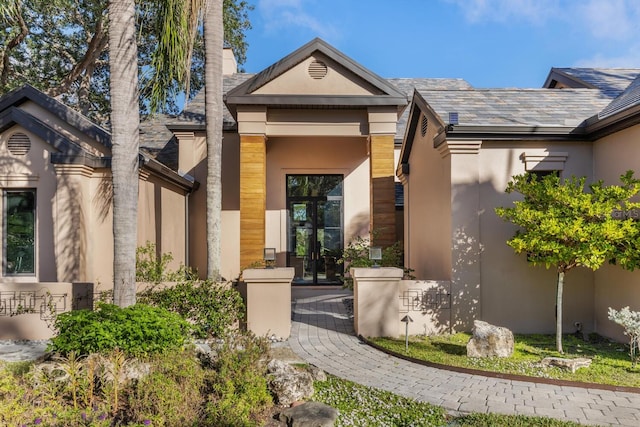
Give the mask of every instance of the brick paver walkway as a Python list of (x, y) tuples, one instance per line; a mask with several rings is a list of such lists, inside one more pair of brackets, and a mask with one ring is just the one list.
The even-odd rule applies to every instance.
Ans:
[(573, 421), (588, 425), (609, 425), (640, 426), (640, 394), (552, 385), (493, 378), (454, 372), (428, 367), (392, 357), (361, 342), (354, 334), (353, 321), (349, 316), (342, 300), (349, 296), (344, 291), (293, 289), (293, 321), (289, 345), (297, 355), (331, 374), (365, 385), (383, 389), (402, 395), (441, 406), (452, 412), (488, 412), (544, 416)]

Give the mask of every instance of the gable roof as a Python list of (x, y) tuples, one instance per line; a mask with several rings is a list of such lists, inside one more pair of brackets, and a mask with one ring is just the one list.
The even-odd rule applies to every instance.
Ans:
[(636, 68), (555, 68), (554, 66), (551, 70), (543, 86), (545, 88), (555, 88), (558, 84), (571, 88), (582, 88), (599, 89), (606, 95), (612, 98), (619, 96), (640, 73), (640, 69)]
[[(225, 102), (235, 117), (235, 105), (276, 105), (299, 106), (346, 107), (353, 107), (374, 105), (403, 107), (407, 105), (406, 95), (400, 91), (386, 80), (359, 64), (319, 38), (315, 38), (311, 41), (236, 87), (228, 91), (225, 97)], [(375, 88), (378, 94), (368, 95), (298, 95), (282, 94), (278, 95), (256, 94), (254, 92), (310, 57), (316, 52), (320, 53), (334, 61), (339, 65), (363, 81)]]
[(73, 109), (27, 84), (15, 89), (0, 97), (0, 111), (3, 111), (12, 106), (18, 107), (25, 102), (30, 101), (45, 109), (67, 123), (86, 134), (88, 136), (106, 147), (111, 148), (111, 142), (110, 133)]
[[(58, 130), (55, 126), (40, 119), (26, 109), (20, 107), (25, 103), (30, 101), (62, 120), (88, 137), (110, 149), (111, 145), (111, 136), (109, 132), (94, 123), (86, 117), (60, 102), (29, 85), (25, 85), (9, 92), (0, 98), (0, 133), (15, 125), (19, 125), (52, 146), (56, 151), (51, 154), (50, 159), (53, 164), (82, 164), (95, 168), (111, 168), (111, 156), (98, 156), (86, 150), (76, 141)], [(148, 153), (140, 152), (139, 159), (141, 165), (157, 173), (165, 179), (179, 185), (188, 190), (194, 187), (194, 182), (186, 179), (151, 157)]]

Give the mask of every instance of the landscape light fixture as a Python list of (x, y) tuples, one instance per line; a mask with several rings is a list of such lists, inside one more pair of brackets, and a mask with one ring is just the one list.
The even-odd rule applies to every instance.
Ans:
[(268, 268), (273, 268), (276, 258), (276, 249), (274, 248), (264, 248), (263, 260), (265, 261), (265, 267)]
[(373, 261), (374, 263), (373, 268), (378, 268), (379, 266), (378, 261), (382, 261), (382, 248), (380, 247), (374, 246), (369, 248), (369, 259)]

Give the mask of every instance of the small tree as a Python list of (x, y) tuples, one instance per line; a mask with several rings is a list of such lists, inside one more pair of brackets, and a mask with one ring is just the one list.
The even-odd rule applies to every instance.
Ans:
[(495, 209), (498, 216), (520, 227), (513, 238), (506, 242), (518, 253), (526, 253), (528, 262), (535, 265), (555, 266), (557, 273), (556, 321), (556, 337), (557, 351), (562, 353), (562, 297), (565, 273), (576, 267), (581, 266), (596, 270), (606, 261), (619, 264), (622, 268), (633, 270), (640, 260), (640, 224), (632, 218), (616, 219), (612, 214), (616, 210), (627, 211), (639, 208), (640, 204), (629, 202), (640, 190), (640, 180), (633, 178), (633, 172), (629, 171), (620, 177), (621, 185), (606, 186), (600, 181), (588, 186), (589, 192), (585, 192), (585, 178), (572, 177), (562, 181), (555, 173), (539, 179), (534, 173), (515, 176), (506, 188), (506, 193), (519, 192), (525, 199), (515, 202), (513, 207)]

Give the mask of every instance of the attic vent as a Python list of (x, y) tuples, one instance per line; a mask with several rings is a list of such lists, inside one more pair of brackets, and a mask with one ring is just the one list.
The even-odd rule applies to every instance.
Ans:
[(7, 144), (9, 152), (16, 156), (22, 156), (26, 155), (29, 151), (31, 146), (31, 142), (29, 138), (26, 134), (22, 133), (14, 133), (9, 139)]
[(314, 79), (322, 79), (327, 75), (328, 69), (327, 65), (323, 61), (313, 60), (309, 65), (308, 72), (310, 76)]
[(421, 127), (421, 136), (424, 137), (426, 136), (428, 127), (428, 120), (427, 116), (423, 114), (422, 116)]

